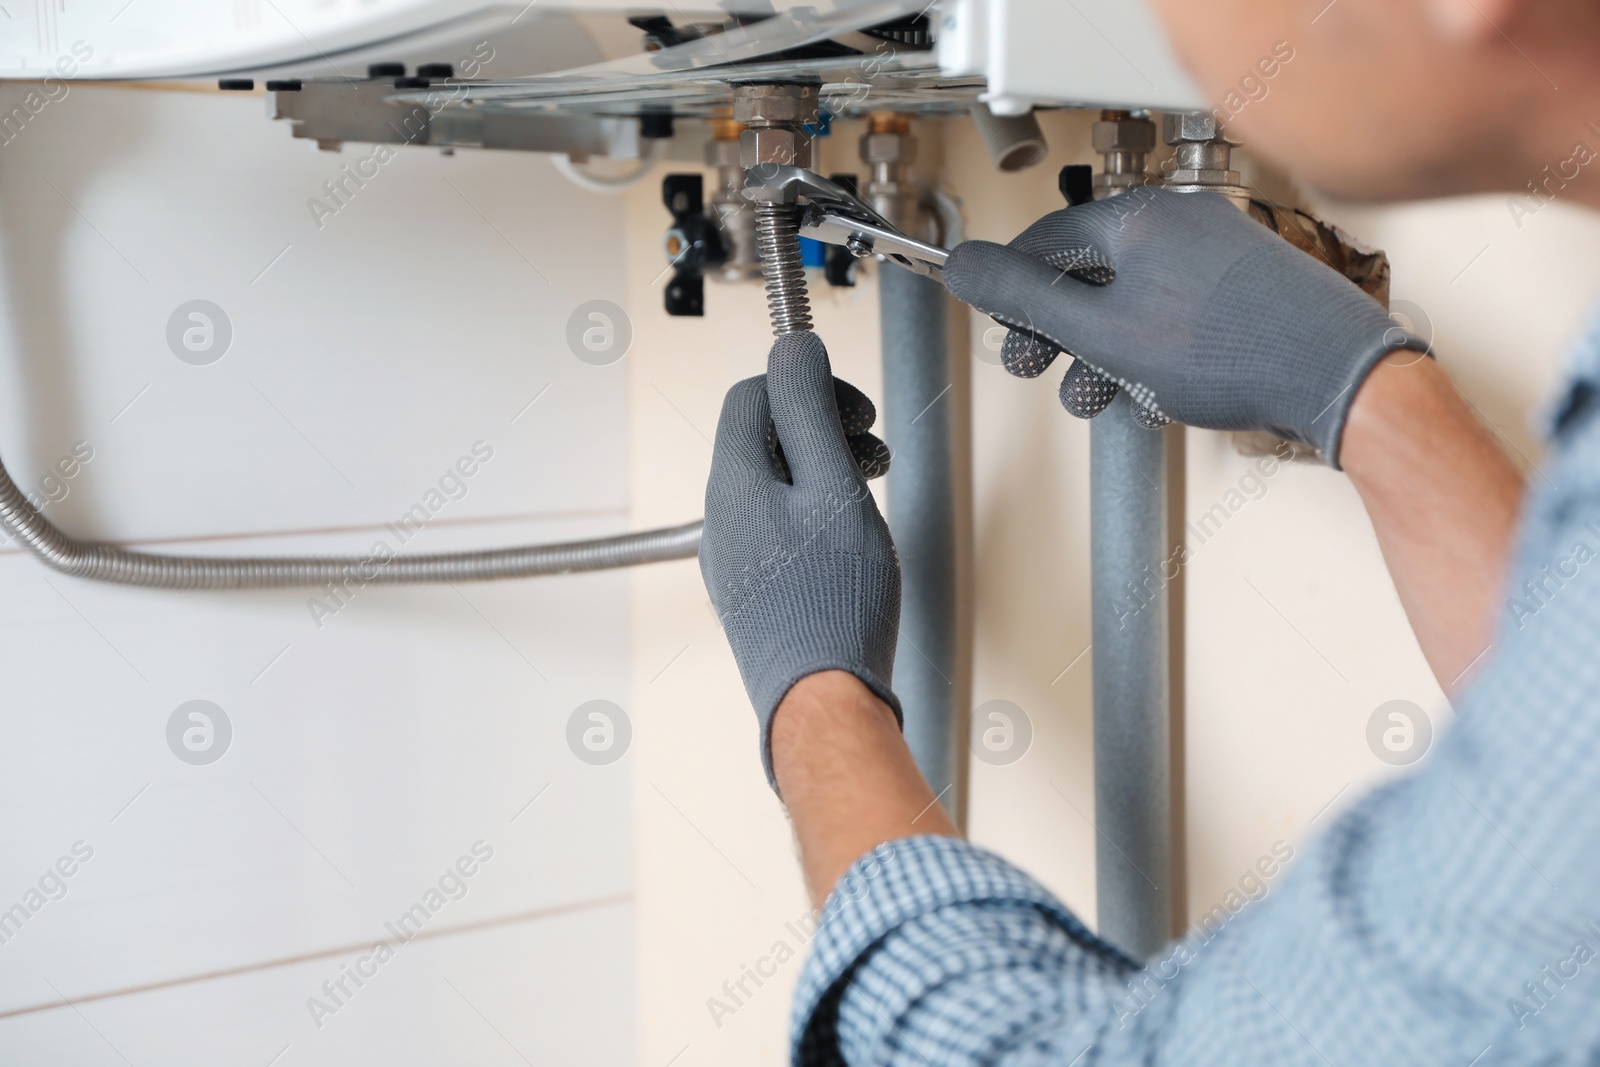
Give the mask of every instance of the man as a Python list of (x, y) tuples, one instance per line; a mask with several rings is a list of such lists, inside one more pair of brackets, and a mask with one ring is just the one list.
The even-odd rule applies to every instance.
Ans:
[[(766, 377), (737, 384), (724, 405), (708, 495), (702, 567), (762, 725), (763, 758), (793, 819), (810, 893), (827, 907), (796, 997), (793, 1058), (803, 1064), (1179, 1064), (1468, 1065), (1600, 1063), (1600, 602), (1589, 567), (1600, 523), (1600, 323), (1578, 347), (1569, 382), (1551, 408), (1549, 478), (1523, 505), (1521, 479), (1427, 353), (1344, 280), (1212, 196), (1152, 192), (1048, 215), (1007, 247), (972, 241), (954, 251), (946, 275), (955, 295), (1108, 375), (1151, 411), (1200, 427), (1263, 429), (1313, 445), (1358, 488), (1427, 661), (1457, 702), (1457, 720), (1421, 771), (1362, 800), (1305, 851), (1278, 891), (1212, 936), (1173, 946), (1142, 971), (1018, 870), (960, 840), (901, 743), (890, 676), (898, 611), (898, 569), (887, 531), (851, 462), (823, 349), (809, 333), (779, 339)], [(1582, 158), (1557, 177), (1562, 198), (1600, 205), (1600, 182), (1584, 168), (1600, 145), (1600, 5), (1583, 0), (1158, 0), (1161, 17), (1200, 84), (1219, 97), (1277, 41), (1291, 41), (1296, 63), (1233, 126), (1258, 151), (1336, 196), (1390, 199), (1555, 186), (1545, 166)], [(1495, 606), (1506, 582), (1537, 597), (1538, 612), (1513, 619)], [(792, 479), (775, 474), (766, 442), (773, 425)]]

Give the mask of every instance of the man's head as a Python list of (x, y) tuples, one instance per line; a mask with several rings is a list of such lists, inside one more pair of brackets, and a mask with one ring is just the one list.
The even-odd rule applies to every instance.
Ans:
[[(1600, 153), (1600, 5), (1588, 0), (1170, 0), (1152, 0), (1179, 53), (1205, 91), (1219, 102), (1253, 75), (1282, 42), (1294, 51), (1261, 93), (1259, 87), (1234, 114), (1221, 111), (1239, 140), (1329, 194), (1358, 199), (1397, 199), (1500, 190), (1523, 191), (1526, 183), (1569, 158), (1580, 140)], [(1573, 197), (1600, 203), (1599, 161), (1573, 185)]]

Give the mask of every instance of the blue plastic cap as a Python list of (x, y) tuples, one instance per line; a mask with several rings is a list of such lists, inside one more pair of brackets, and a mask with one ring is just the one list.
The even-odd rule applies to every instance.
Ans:
[(824, 267), (826, 260), (826, 243), (803, 236), (799, 238), (802, 264), (806, 267)]

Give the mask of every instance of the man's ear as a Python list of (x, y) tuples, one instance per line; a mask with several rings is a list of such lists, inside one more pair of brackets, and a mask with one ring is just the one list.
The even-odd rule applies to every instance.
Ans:
[(1449, 39), (1466, 45), (1500, 34), (1500, 27), (1514, 16), (1523, 0), (1422, 0), (1422, 7), (1438, 31)]

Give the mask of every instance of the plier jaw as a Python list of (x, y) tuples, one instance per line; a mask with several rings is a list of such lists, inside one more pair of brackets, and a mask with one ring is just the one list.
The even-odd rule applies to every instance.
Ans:
[(747, 198), (757, 201), (800, 205), (802, 209), (800, 234), (826, 243), (845, 247), (858, 258), (879, 255), (918, 274), (943, 283), (943, 269), (949, 254), (948, 250), (906, 235), (860, 198), (834, 182), (805, 168), (778, 164), (761, 164), (749, 170), (743, 192)]

